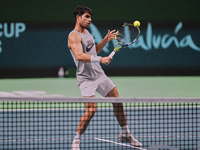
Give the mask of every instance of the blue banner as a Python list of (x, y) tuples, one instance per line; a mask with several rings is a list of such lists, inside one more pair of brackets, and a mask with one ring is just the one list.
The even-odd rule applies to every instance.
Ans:
[[(199, 28), (185, 27), (183, 22), (179, 22), (173, 27), (163, 26), (157, 27), (159, 26), (154, 27), (152, 23), (148, 22), (145, 26), (144, 23), (141, 28), (141, 34), (137, 42), (132, 45), (117, 52), (109, 66), (101, 65), (106, 68), (124, 68), (128, 67), (135, 68), (141, 67), (150, 68), (162, 67), (171, 68), (177, 67), (182, 68), (200, 67), (200, 46), (199, 42), (200, 36), (200, 32)], [(59, 28), (61, 27), (41, 28), (36, 28), (28, 27), (25, 23), (21, 22), (12, 23), (4, 22), (0, 24), (0, 68), (49, 68), (63, 66), (67, 68), (75, 67), (75, 66), (68, 48), (68, 34), (74, 27)], [(112, 30), (112, 27), (97, 27), (94, 22), (89, 29), (95, 40), (96, 44), (100, 42), (106, 34), (108, 29)], [(114, 40), (107, 44), (99, 55), (104, 56), (108, 56), (113, 49), (115, 44)]]

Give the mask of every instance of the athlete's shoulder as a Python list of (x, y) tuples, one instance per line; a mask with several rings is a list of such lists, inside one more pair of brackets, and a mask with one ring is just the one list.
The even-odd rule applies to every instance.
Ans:
[(69, 42), (73, 42), (71, 43), (77, 42), (81, 42), (82, 40), (81, 36), (76, 32), (74, 30), (70, 32), (68, 38)]

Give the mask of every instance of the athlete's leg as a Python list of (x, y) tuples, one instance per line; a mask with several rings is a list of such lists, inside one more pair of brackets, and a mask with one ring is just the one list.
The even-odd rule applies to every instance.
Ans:
[[(124, 110), (123, 105), (122, 103), (113, 103), (113, 107), (114, 113), (121, 127), (126, 126), (127, 124), (126, 115)], [(115, 87), (105, 96), (108, 97), (119, 97), (118, 91), (116, 87)]]
[[(86, 110), (84, 115), (81, 117), (78, 127), (76, 135), (72, 143), (72, 145), (71, 150), (80, 150), (80, 146), (81, 136), (85, 131), (87, 128), (90, 122), (90, 121), (94, 115), (97, 109), (97, 104), (95, 103), (85, 103)], [(92, 96), (90, 97), (94, 97), (96, 96)]]
[[(85, 113), (81, 118), (78, 126), (77, 133), (82, 134), (84, 133), (88, 126), (90, 122), (90, 121), (94, 115), (97, 109), (97, 103), (85, 103), (86, 110)], [(96, 96), (91, 96), (94, 97)]]
[[(143, 145), (133, 137), (128, 128), (127, 124), (126, 115), (124, 110), (123, 105), (122, 103), (113, 103), (113, 107), (115, 115), (122, 129), (122, 131), (119, 136), (118, 138), (121, 142), (125, 142), (129, 143), (133, 146), (141, 147)], [(116, 87), (114, 88), (110, 91), (106, 97), (119, 97), (119, 95)]]

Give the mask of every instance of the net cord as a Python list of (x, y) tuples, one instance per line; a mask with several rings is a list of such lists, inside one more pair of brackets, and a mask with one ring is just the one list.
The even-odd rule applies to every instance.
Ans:
[(41, 96), (29, 97), (16, 96), (12, 97), (0, 97), (0, 102), (3, 101), (12, 101), (29, 102), (27, 101), (34, 102), (70, 102), (91, 103), (95, 103), (93, 102), (100, 103), (129, 103), (127, 102), (134, 103), (200, 103), (200, 98), (116, 98), (112, 97), (106, 98), (91, 98), (73, 97), (47, 97)]

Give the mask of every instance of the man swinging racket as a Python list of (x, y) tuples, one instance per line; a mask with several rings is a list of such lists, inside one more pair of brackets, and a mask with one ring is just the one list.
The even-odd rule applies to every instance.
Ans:
[[(112, 81), (106, 76), (100, 65), (102, 63), (108, 65), (113, 59), (109, 57), (101, 57), (96, 55), (103, 49), (106, 43), (114, 39), (115, 34), (115, 30), (111, 31), (108, 30), (107, 34), (101, 42), (97, 45), (95, 45), (95, 42), (92, 36), (87, 29), (88, 29), (91, 23), (91, 18), (93, 14), (92, 10), (90, 8), (83, 6), (77, 6), (75, 10), (73, 11), (76, 22), (74, 30), (69, 33), (68, 40), (68, 46), (74, 61), (77, 68), (77, 72), (76, 73), (78, 85), (81, 91), (82, 97), (88, 98), (95, 97), (95, 92), (97, 92), (104, 97), (119, 97), (118, 91), (116, 87)], [(143, 145), (135, 139), (130, 132), (127, 125), (126, 117), (124, 109), (122, 103), (113, 103), (113, 107), (114, 113), (122, 129), (122, 131), (118, 138), (121, 142), (125, 142), (129, 143), (133, 146), (141, 147)], [(72, 144), (71, 150), (80, 150), (80, 143), (82, 134), (85, 132), (89, 124), (97, 109), (97, 103), (85, 103), (86, 110), (84, 115), (81, 117), (75, 137)]]

